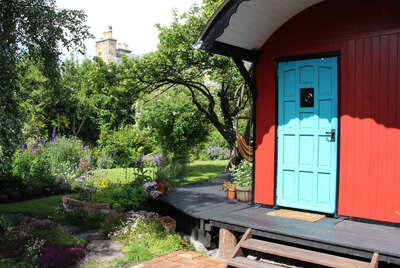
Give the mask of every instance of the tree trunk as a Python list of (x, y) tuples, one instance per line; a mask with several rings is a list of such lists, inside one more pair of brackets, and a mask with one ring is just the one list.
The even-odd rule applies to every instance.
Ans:
[(239, 164), (243, 159), (243, 158), (239, 152), (236, 146), (231, 149), (231, 153), (229, 161), (225, 169), (225, 171), (229, 171), (229, 169), (233, 166), (235, 166)]
[[(228, 171), (231, 167), (239, 164), (243, 159), (242, 155), (240, 154), (238, 149), (237, 147), (236, 138), (233, 143), (229, 143), (231, 148), (231, 153), (229, 161), (225, 169), (225, 171)], [(250, 145), (252, 146), (251, 141), (250, 143), (251, 138), (250, 138), (252, 133), (253, 125), (251, 120), (248, 120), (247, 123), (246, 127), (246, 131), (244, 135), (245, 141)], [(236, 137), (236, 132), (235, 135)]]

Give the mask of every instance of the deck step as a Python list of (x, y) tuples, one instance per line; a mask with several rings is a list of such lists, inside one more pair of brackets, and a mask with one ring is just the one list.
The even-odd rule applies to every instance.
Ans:
[(279, 244), (255, 239), (250, 238), (241, 242), (241, 248), (245, 248), (251, 250), (265, 253), (273, 255), (306, 262), (325, 266), (330, 267), (341, 267), (345, 268), (360, 267), (371, 267), (371, 263), (346, 258), (333, 255), (310, 250)]
[(283, 267), (281, 266), (272, 264), (261, 262), (255, 260), (251, 260), (241, 256), (238, 256), (228, 261), (228, 267), (245, 268), (270, 268)]

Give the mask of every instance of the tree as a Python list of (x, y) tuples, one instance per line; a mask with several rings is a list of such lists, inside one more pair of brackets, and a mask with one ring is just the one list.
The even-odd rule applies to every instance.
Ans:
[(97, 56), (94, 60), (85, 60), (80, 64), (72, 58), (65, 61), (62, 68), (63, 84), (64, 91), (66, 95), (64, 99), (68, 101), (64, 114), (69, 123), (68, 132), (86, 141), (95, 142), (99, 136), (101, 127), (109, 130), (116, 130), (125, 125), (135, 124), (134, 113), (134, 104), (137, 99), (132, 90), (124, 85), (128, 81), (125, 77), (125, 67), (116, 65), (115, 63), (107, 64)]
[[(233, 118), (241, 113), (251, 114), (247, 106), (251, 99), (242, 82), (241, 76), (232, 60), (227, 57), (216, 55), (212, 56), (202, 51), (193, 49), (193, 45), (208, 19), (222, 1), (205, 0), (201, 7), (194, 6), (186, 13), (179, 17), (174, 13), (175, 18), (172, 24), (167, 27), (157, 26), (159, 30), (159, 42), (158, 51), (146, 55), (131, 65), (132, 80), (138, 81), (134, 86), (142, 93), (157, 92), (161, 93), (176, 87), (185, 88), (190, 94), (192, 102), (195, 106), (212, 124), (220, 133), (234, 151), (229, 164), (236, 164), (240, 161), (241, 157), (236, 148), (236, 135), (234, 127)], [(247, 136), (251, 128), (247, 128)]]
[(189, 97), (178, 89), (171, 90), (147, 103), (141, 103), (137, 112), (136, 117), (139, 128), (143, 133), (153, 138), (159, 149), (167, 155), (173, 163), (186, 163), (193, 148), (207, 139), (210, 125), (203, 113), (202, 113), (192, 105)]
[(44, 112), (55, 114), (63, 108), (61, 104), (63, 91), (61, 87), (59, 65), (60, 47), (64, 47), (70, 50), (75, 49), (83, 53), (84, 45), (83, 41), (91, 36), (88, 31), (88, 27), (84, 25), (87, 16), (81, 11), (56, 9), (55, 0), (1, 0), (0, 5), (0, 122), (0, 146), (5, 155), (10, 155), (19, 135), (21, 125), (19, 111), (19, 104), (16, 95), (19, 89), (18, 80), (17, 65), (22, 55), (28, 55), (42, 61), (38, 66), (41, 73), (46, 80), (41, 82), (46, 83), (47, 98), (46, 102), (51, 103)]

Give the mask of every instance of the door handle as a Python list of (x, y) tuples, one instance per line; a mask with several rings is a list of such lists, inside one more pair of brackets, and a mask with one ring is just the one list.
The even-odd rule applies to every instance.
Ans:
[(329, 138), (331, 138), (331, 142), (335, 142), (335, 139), (336, 133), (335, 129), (331, 129), (331, 131), (330, 132), (326, 132), (327, 135), (328, 133), (331, 137)]

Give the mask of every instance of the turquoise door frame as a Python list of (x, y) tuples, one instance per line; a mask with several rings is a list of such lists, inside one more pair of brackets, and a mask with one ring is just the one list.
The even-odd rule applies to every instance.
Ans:
[(339, 131), (338, 114), (338, 57), (334, 57), (278, 62), (278, 106), (277, 151), (276, 204), (280, 206), (329, 213), (336, 213), (336, 207), (337, 192), (338, 140)]

